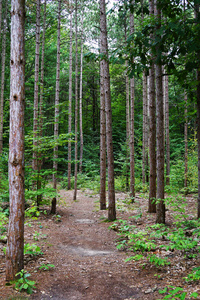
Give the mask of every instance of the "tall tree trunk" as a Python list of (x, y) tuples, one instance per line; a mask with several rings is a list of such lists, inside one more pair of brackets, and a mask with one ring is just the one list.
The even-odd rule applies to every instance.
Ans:
[[(46, 22), (46, 0), (44, 2), (43, 22), (43, 26), (42, 43), (41, 63), (41, 70), (40, 89), (40, 94), (39, 113), (39, 139), (40, 141), (42, 137), (43, 133), (42, 127), (43, 129), (43, 104), (44, 84), (44, 62), (45, 46), (45, 42)], [(40, 146), (39, 144), (38, 164), (38, 171), (37, 186), (37, 190), (40, 190), (42, 181), (41, 182), (40, 174), (42, 166), (42, 153), (40, 147), (41, 149), (41, 142), (39, 141)], [(41, 193), (40, 195), (37, 195), (37, 206), (39, 207), (42, 197)]]
[[(197, 207), (197, 218), (200, 218), (200, 53), (197, 53), (198, 64), (197, 67), (197, 135), (198, 153), (198, 190)], [(195, 4), (195, 16), (197, 24), (199, 24), (200, 22), (199, 4)]]
[[(72, 130), (72, 11), (70, 11), (70, 43), (69, 62), (69, 96), (68, 115), (68, 131), (69, 135), (71, 134)], [(72, 189), (71, 188), (71, 142), (69, 139), (68, 146), (68, 190)]]
[[(129, 78), (127, 73), (126, 76), (126, 191), (130, 190), (129, 189), (129, 171), (130, 153), (130, 149), (129, 145), (130, 139), (130, 111), (129, 88)], [(126, 60), (126, 71), (128, 68), (128, 63)]]
[(9, 227), (8, 232), (8, 239), (6, 253), (6, 281), (14, 280), (16, 274), (24, 268), (24, 198), (24, 117), (25, 95), (25, 64), (24, 41), (25, 2), (24, 0), (11, 0), (11, 43), (10, 88), (10, 126), (9, 149), (9, 183), (10, 205)]
[(112, 115), (111, 104), (110, 81), (109, 67), (108, 56), (108, 51), (107, 36), (106, 13), (105, 4), (105, 0), (100, 0), (100, 19), (101, 41), (101, 51), (105, 58), (103, 58), (103, 64), (104, 68), (103, 72), (104, 80), (105, 102), (106, 114), (106, 130), (107, 152), (108, 175), (108, 220), (115, 220), (116, 218), (115, 198), (114, 175), (114, 157), (113, 152), (112, 129)]
[[(104, 60), (101, 60), (100, 63), (100, 209), (105, 211), (106, 207), (106, 123), (105, 104), (105, 100), (104, 79)], [(100, 50), (100, 54), (104, 52), (103, 51), (101, 47)], [(100, 38), (100, 40), (102, 40), (102, 36)], [(101, 32), (101, 36), (102, 34), (102, 30)]]
[[(33, 126), (33, 154), (32, 167), (34, 172), (36, 173), (38, 170), (38, 155), (37, 151), (38, 145), (38, 99), (39, 79), (39, 66), (40, 38), (40, 0), (37, 0), (37, 4), (36, 23), (36, 39), (35, 58), (35, 71), (34, 90), (34, 107)], [(36, 181), (34, 179), (33, 185), (35, 186), (36, 185)], [(34, 177), (37, 175), (35, 173)]]
[(145, 184), (147, 176), (147, 172), (148, 166), (147, 164), (148, 160), (147, 161), (148, 153), (148, 140), (147, 142), (148, 136), (148, 127), (147, 129), (148, 124), (147, 119), (148, 121), (147, 110), (147, 77), (144, 70), (143, 75), (143, 139), (142, 164), (142, 176), (143, 184)]
[[(58, 138), (59, 120), (59, 95), (60, 75), (60, 33), (61, 13), (61, 0), (58, 0), (58, 16), (57, 35), (57, 58), (56, 77), (56, 85), (55, 104), (55, 112), (54, 131), (54, 138), (55, 144), (54, 149), (53, 172), (54, 170), (53, 177), (53, 187), (56, 192), (57, 188), (57, 177), (58, 161), (57, 163), (58, 157), (58, 146), (57, 142)], [(52, 215), (56, 213), (56, 196), (55, 196), (52, 201), (51, 211)]]
[[(126, 179), (126, 190), (128, 193), (129, 189), (129, 171), (130, 153), (130, 149), (129, 145), (130, 139), (130, 100), (129, 85), (128, 66), (128, 61), (126, 61), (126, 73), (125, 77), (126, 89), (126, 175), (125, 173)], [(125, 14), (124, 26), (125, 28), (125, 42), (127, 42), (127, 19)], [(126, 10), (126, 7), (125, 8)]]
[(185, 106), (185, 116), (184, 133), (185, 150), (185, 169), (184, 176), (185, 174), (184, 179), (184, 186), (186, 189), (187, 185), (188, 169), (188, 119), (187, 112), (188, 114), (187, 105), (187, 95), (186, 90), (184, 94)]
[(1, 74), (1, 90), (0, 109), (0, 154), (2, 153), (3, 147), (3, 117), (4, 99), (4, 95), (5, 77), (5, 67), (6, 49), (6, 40), (7, 22), (7, 2), (6, 0), (5, 9), (5, 13), (3, 30), (2, 45), (2, 54), (1, 67), (2, 65)]
[[(163, 96), (162, 73), (162, 64), (160, 51), (160, 47), (158, 44), (156, 48), (157, 61), (155, 66), (156, 70), (156, 96), (157, 104), (156, 102), (157, 108), (157, 198), (159, 201), (157, 205), (157, 210), (156, 208), (157, 214), (156, 223), (161, 223), (165, 224), (165, 215), (164, 192), (164, 126), (163, 103)], [(155, 16), (156, 14), (158, 25), (157, 24), (157, 29), (158, 31), (161, 25), (161, 12), (158, 6), (158, 1), (156, 1), (156, 11)]]
[[(151, 67), (149, 71), (149, 152), (150, 168), (149, 189), (149, 199), (148, 212), (151, 213), (155, 213), (156, 211), (156, 206), (155, 202), (156, 196), (156, 112), (155, 91), (155, 73), (154, 58), (152, 53), (151, 56), (151, 61), (152, 59)], [(150, 0), (149, 3), (150, 11), (150, 15), (153, 16), (154, 14), (154, 0)], [(151, 36), (152, 41), (154, 37), (152, 33)]]
[[(1, 30), (2, 16), (2, 0), (0, 0), (0, 41), (1, 39)], [(7, 1), (6, 0), (6, 2), (7, 2)]]
[(78, 161), (77, 163), (78, 157), (78, 133), (77, 135), (78, 127), (78, 48), (77, 27), (77, 0), (75, 0), (75, 34), (76, 48), (76, 52), (75, 71), (75, 160), (74, 179), (74, 193), (73, 200), (76, 200), (77, 196), (77, 179)]
[(168, 83), (169, 79), (167, 74), (165, 77), (165, 109), (166, 131), (166, 185), (169, 185), (170, 183), (170, 144), (169, 127), (169, 98), (168, 87)]
[(83, 134), (82, 117), (82, 83), (83, 65), (83, 17), (82, 15), (81, 26), (82, 30), (81, 31), (81, 53), (80, 70), (80, 87), (79, 104), (79, 111), (80, 121), (79, 119), (80, 127), (80, 159), (79, 168), (79, 172), (82, 173), (82, 169), (83, 153)]
[[(130, 79), (130, 196), (132, 200), (132, 202), (134, 202), (135, 196), (135, 170), (134, 151), (134, 77)], [(134, 15), (132, 12), (130, 15), (130, 34), (133, 34), (134, 32)], [(132, 2), (132, 4), (134, 4), (134, 0)]]

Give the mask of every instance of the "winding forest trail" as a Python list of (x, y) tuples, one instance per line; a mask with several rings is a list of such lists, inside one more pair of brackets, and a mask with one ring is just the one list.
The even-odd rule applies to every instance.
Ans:
[[(41, 256), (25, 256), (25, 268), (31, 275), (31, 280), (36, 281), (36, 288), (33, 294), (29, 296), (25, 293), (20, 293), (12, 288), (5, 286), (5, 258), (2, 259), (2, 271), (0, 275), (0, 299), (28, 299), (41, 300), (45, 299), (68, 300), (119, 300), (117, 299), (130, 300), (138, 299), (145, 300), (152, 300), (159, 299), (158, 289), (165, 283), (157, 279), (154, 275), (158, 270), (147, 267), (143, 270), (139, 262), (124, 262), (127, 257), (125, 251), (118, 251), (115, 244), (116, 240), (116, 232), (108, 229), (109, 223), (102, 222), (102, 219), (107, 217), (107, 211), (99, 211), (99, 195), (92, 195), (92, 191), (78, 191), (77, 202), (73, 201), (73, 191), (68, 191), (62, 190), (57, 209), (57, 217), (50, 215), (41, 214), (37, 220), (30, 219), (26, 221), (25, 228), (25, 243), (40, 245), (43, 255)], [(117, 218), (123, 217), (128, 218), (133, 212), (117, 211)], [(46, 271), (39, 269), (42, 264), (47, 264), (49, 263), (56, 266)], [(142, 206), (146, 205), (144, 199), (140, 199)], [(120, 197), (125, 197), (127, 196), (121, 193)], [(34, 237), (38, 232), (38, 240)]]
[(123, 262), (126, 257), (124, 252), (117, 251), (115, 245), (116, 233), (108, 229), (108, 223), (101, 222), (100, 218), (104, 213), (105, 217), (107, 213), (94, 208), (100, 205), (94, 202), (93, 195), (78, 191), (78, 202), (72, 201), (73, 195), (73, 191), (61, 191), (62, 202), (68, 205), (59, 207), (58, 212), (61, 216), (62, 222), (54, 224), (54, 228), (51, 227), (47, 228), (48, 242), (50, 246), (46, 255), (49, 262), (55, 265), (54, 269), (45, 273), (37, 274), (37, 292), (30, 299), (46, 299), (87, 300), (97, 300), (138, 299), (155, 299), (153, 295), (145, 295), (143, 289), (148, 289), (149, 284), (145, 277), (138, 277), (137, 271), (131, 268), (131, 264)]

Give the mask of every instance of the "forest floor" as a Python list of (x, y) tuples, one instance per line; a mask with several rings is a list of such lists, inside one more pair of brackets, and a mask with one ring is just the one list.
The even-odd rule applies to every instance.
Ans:
[[(163, 296), (158, 293), (158, 289), (162, 289), (168, 285), (180, 286), (190, 292), (200, 292), (200, 286), (196, 283), (188, 284), (183, 279), (189, 269), (199, 264), (199, 257), (194, 259), (186, 260), (176, 257), (173, 253), (171, 256), (174, 261), (174, 265), (166, 266), (161, 268), (148, 264), (141, 264), (141, 262), (133, 261), (125, 262), (126, 258), (131, 255), (125, 251), (120, 251), (116, 249), (116, 243), (117, 235), (115, 231), (107, 228), (113, 223), (106, 223), (107, 211), (99, 211), (99, 195), (94, 195), (91, 190), (78, 191), (77, 201), (73, 201), (73, 191), (69, 191), (61, 190), (59, 202), (56, 216), (41, 213), (39, 217), (35, 220), (31, 219), (26, 220), (25, 229), (25, 243), (35, 244), (41, 247), (43, 255), (31, 256), (26, 255), (25, 264), (25, 268), (31, 275), (30, 279), (36, 281), (36, 288), (30, 296), (25, 293), (21, 293), (13, 289), (13, 286), (5, 286), (5, 255), (0, 250), (0, 299), (51, 299), (82, 300), (113, 300), (124, 299), (135, 300), (133, 299), (150, 300), (161, 299)], [(137, 223), (141, 228), (148, 223), (152, 225), (155, 221), (155, 214), (147, 214), (147, 208), (148, 200), (136, 195), (137, 203), (133, 205), (132, 209), (127, 208), (124, 201), (126, 194), (121, 193), (116, 195), (116, 199), (120, 199), (121, 206), (118, 204), (117, 218), (127, 219), (134, 214), (142, 211), (142, 216)], [(50, 263), (56, 266), (45, 271), (39, 268), (41, 265)], [(192, 197), (188, 197), (188, 201), (192, 203), (194, 201)]]

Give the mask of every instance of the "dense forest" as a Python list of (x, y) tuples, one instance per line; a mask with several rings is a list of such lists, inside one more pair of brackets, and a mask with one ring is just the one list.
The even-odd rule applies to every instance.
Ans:
[[(192, 218), (184, 215), (184, 222), (189, 218), (199, 229), (200, 207), (200, 22), (199, 0), (190, 1), (182, 0), (114, 0), (107, 3), (103, 0), (0, 0), (0, 68), (1, 76), (0, 125), (0, 228), (3, 241), (7, 231), (6, 268), (6, 281), (15, 280), (15, 275), (24, 269), (24, 211), (37, 215), (44, 206), (49, 208), (49, 214), (56, 215), (60, 189), (73, 190), (73, 201), (77, 200), (77, 190), (90, 189), (99, 194), (99, 210), (107, 210), (108, 221), (115, 221), (118, 217), (115, 193), (120, 192), (126, 193), (129, 204), (134, 205), (137, 192), (148, 198), (148, 214), (154, 213), (156, 226), (163, 226), (169, 222), (166, 212), (170, 206), (169, 197), (173, 197), (173, 205), (178, 211), (184, 201), (186, 195), (192, 194), (195, 207)], [(125, 234), (124, 228), (120, 227), (121, 235)], [(142, 239), (142, 235), (134, 238)]]

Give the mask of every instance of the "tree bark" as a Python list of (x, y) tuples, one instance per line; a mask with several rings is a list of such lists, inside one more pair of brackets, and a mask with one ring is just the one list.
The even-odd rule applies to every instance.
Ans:
[[(34, 90), (34, 107), (33, 126), (33, 154), (32, 167), (34, 172), (36, 173), (38, 170), (38, 121), (38, 100), (39, 80), (39, 69), (40, 41), (40, 0), (37, 0), (37, 4), (36, 25), (36, 39), (35, 58), (35, 71)], [(34, 188), (36, 186), (36, 182), (34, 179), (33, 184)], [(34, 177), (37, 175), (35, 173)]]
[[(101, 60), (100, 63), (100, 209), (105, 211), (106, 207), (106, 122), (105, 105), (105, 101), (104, 80), (104, 60)], [(100, 52), (100, 54), (103, 54), (103, 51), (101, 47)], [(101, 35), (100, 40), (102, 40), (102, 32), (101, 30)]]
[[(134, 145), (134, 77), (130, 79), (130, 196), (133, 204), (135, 197), (135, 172)], [(131, 13), (130, 16), (130, 34), (133, 34), (134, 32), (134, 14)], [(132, 4), (134, 4), (134, 0), (132, 2)]]
[(113, 152), (112, 129), (112, 115), (111, 104), (110, 81), (109, 66), (108, 57), (108, 53), (107, 34), (106, 15), (105, 4), (105, 0), (100, 0), (100, 19), (101, 41), (101, 48), (103, 56), (103, 63), (104, 69), (103, 73), (104, 79), (105, 103), (106, 113), (106, 131), (107, 153), (108, 175), (108, 220), (112, 221), (116, 219), (115, 197), (114, 176), (114, 157)]
[(1, 74), (1, 90), (0, 109), (0, 154), (2, 153), (3, 149), (3, 118), (4, 100), (4, 95), (5, 77), (5, 67), (6, 49), (6, 41), (7, 23), (7, 2), (6, 0), (5, 9), (5, 13), (3, 30), (2, 45), (2, 54), (1, 67), (2, 65)]
[[(159, 43), (156, 47), (156, 49), (157, 61), (155, 66), (156, 70), (156, 97), (157, 103), (156, 101), (157, 109), (157, 198), (159, 202), (158, 201), (156, 212), (157, 210), (157, 214), (156, 223), (161, 223), (165, 224), (165, 215), (164, 192), (164, 126), (163, 103), (163, 95), (162, 72), (162, 64)], [(158, 31), (161, 25), (161, 12), (158, 6), (158, 2), (156, 0), (156, 11), (155, 15), (157, 18), (158, 26), (157, 24), (157, 29)]]
[[(198, 153), (198, 190), (197, 207), (197, 218), (200, 218), (200, 53), (197, 53), (198, 64), (197, 67), (197, 135)], [(198, 25), (200, 22), (199, 4), (195, 4), (195, 18)]]
[(83, 65), (83, 17), (82, 15), (81, 26), (82, 27), (81, 34), (81, 51), (80, 68), (80, 87), (79, 104), (79, 110), (80, 121), (79, 119), (80, 127), (80, 159), (79, 168), (79, 172), (82, 173), (82, 169), (83, 155), (83, 134), (82, 113), (82, 83)]
[(187, 107), (187, 95), (186, 90), (184, 94), (185, 106), (185, 116), (184, 133), (185, 150), (185, 167), (184, 186), (186, 189), (187, 185), (188, 169), (188, 124)]
[[(149, 71), (149, 154), (150, 168), (149, 189), (149, 199), (148, 212), (151, 213), (155, 213), (156, 211), (156, 206), (155, 202), (156, 196), (156, 112), (155, 91), (155, 73), (154, 58), (152, 52), (151, 55), (151, 61), (152, 59), (151, 67)], [(150, 11), (150, 15), (153, 16), (154, 14), (154, 0), (150, 0), (149, 3)], [(154, 39), (154, 35), (152, 34), (150, 35), (152, 41)]]
[[(46, 0), (44, 2), (43, 22), (43, 26), (42, 43), (41, 63), (41, 70), (40, 89), (40, 94), (39, 113), (39, 140), (42, 138), (43, 132), (43, 104), (44, 84), (44, 62), (45, 46), (45, 42), (46, 22)], [(42, 166), (42, 157), (41, 146), (41, 142), (39, 141), (40, 146), (39, 144), (38, 164), (38, 173), (37, 186), (37, 190), (41, 189), (41, 185), (42, 181), (41, 182), (40, 174)], [(39, 208), (40, 203), (42, 199), (42, 195), (40, 194), (41, 195), (37, 195), (37, 205)]]
[(10, 126), (9, 149), (9, 183), (10, 205), (9, 227), (8, 232), (8, 239), (6, 253), (6, 281), (14, 280), (16, 274), (24, 268), (24, 260), (23, 262), (24, 254), (24, 117), (25, 95), (25, 64), (24, 41), (25, 4), (25, 0), (11, 0), (11, 42), (10, 87)]
[(147, 129), (148, 124), (147, 107), (147, 77), (144, 70), (143, 75), (143, 139), (142, 164), (142, 176), (143, 184), (145, 184), (147, 176), (147, 171), (148, 167), (147, 162), (148, 164), (147, 156), (148, 158), (148, 127)]
[(165, 77), (165, 109), (166, 131), (166, 185), (169, 185), (170, 183), (170, 144), (169, 127), (169, 102), (168, 83), (169, 79), (167, 74)]
[[(69, 136), (72, 132), (72, 11), (70, 11), (70, 43), (69, 62), (69, 97), (68, 114), (68, 130)], [(71, 142), (69, 139), (68, 146), (68, 190), (72, 189), (71, 188)]]
[[(56, 85), (55, 104), (55, 112), (54, 131), (54, 138), (55, 144), (54, 149), (53, 172), (54, 170), (53, 177), (53, 187), (56, 192), (57, 188), (57, 177), (58, 161), (57, 163), (58, 157), (58, 146), (57, 142), (58, 138), (59, 131), (58, 133), (59, 127), (59, 95), (60, 75), (60, 33), (61, 13), (61, 0), (58, 0), (58, 16), (57, 35), (57, 58), (56, 77)], [(52, 215), (56, 213), (56, 196), (55, 196), (52, 201), (51, 211)]]
[(76, 200), (77, 196), (77, 179), (78, 161), (78, 133), (77, 135), (78, 127), (78, 48), (77, 25), (77, 0), (75, 0), (75, 38), (76, 46), (75, 71), (75, 160), (74, 179), (74, 193), (73, 200)]

